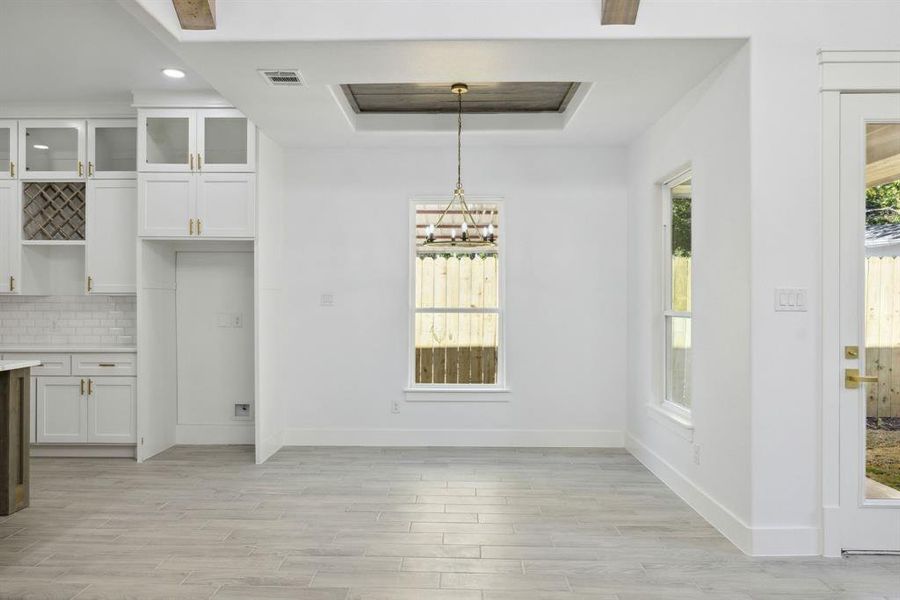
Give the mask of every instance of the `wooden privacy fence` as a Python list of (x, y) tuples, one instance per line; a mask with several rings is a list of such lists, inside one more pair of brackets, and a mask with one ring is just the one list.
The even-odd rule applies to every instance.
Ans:
[(881, 257), (873, 256), (866, 259), (865, 322), (865, 373), (879, 376), (878, 384), (867, 385), (867, 417), (878, 419), (900, 417), (900, 257)]
[(496, 383), (499, 339), (499, 264), (496, 255), (461, 254), (457, 255), (421, 255), (416, 257), (415, 271), (415, 366), (417, 383)]

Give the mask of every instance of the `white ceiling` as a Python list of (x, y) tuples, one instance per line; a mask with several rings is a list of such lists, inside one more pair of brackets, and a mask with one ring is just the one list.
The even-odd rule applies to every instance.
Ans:
[[(335, 87), (343, 83), (411, 82), (578, 81), (592, 84), (582, 102), (574, 101), (565, 123), (556, 115), (515, 115), (515, 120), (498, 115), (474, 115), (466, 119), (471, 143), (614, 144), (626, 143), (646, 128), (743, 44), (740, 40), (594, 40), (569, 41), (528, 40), (524, 41), (227, 42), (178, 44), (177, 51), (224, 96), (251, 117), (268, 135), (288, 146), (446, 143), (445, 134), (455, 133), (455, 118), (448, 115), (400, 115), (368, 116), (365, 124), (342, 109)], [(256, 73), (258, 68), (299, 68), (307, 86), (301, 88), (272, 88)]]
[[(251, 118), (271, 137), (288, 147), (362, 145), (445, 144), (455, 131), (455, 119), (449, 115), (370, 116), (364, 121), (345, 111), (335, 87), (341, 83), (478, 81), (578, 81), (590, 84), (584, 98), (576, 98), (565, 117), (554, 115), (474, 115), (465, 119), (468, 144), (622, 144), (634, 138), (745, 43), (737, 39), (657, 39), (404, 41), (179, 41), (161, 22), (175, 18), (171, 0), (151, 0), (157, 14), (143, 10), (139, 0), (0, 0), (0, 69), (0, 114), (13, 107), (46, 103), (130, 103), (132, 90), (198, 90), (212, 87)], [(258, 68), (299, 68), (307, 84), (302, 88), (270, 88), (257, 72)], [(164, 66), (179, 66), (189, 73), (185, 80), (172, 81), (159, 74)], [(308, 4), (253, 4), (257, 6), (312, 6)], [(589, 3), (576, 3), (577, 7), (597, 8)]]
[(169, 66), (185, 68), (180, 58), (170, 50), (117, 3), (110, 0), (0, 0), (0, 106), (101, 103), (130, 105), (132, 88), (182, 89), (186, 90), (207, 89), (209, 85), (189, 69), (186, 79), (175, 81), (161, 76), (160, 69)]

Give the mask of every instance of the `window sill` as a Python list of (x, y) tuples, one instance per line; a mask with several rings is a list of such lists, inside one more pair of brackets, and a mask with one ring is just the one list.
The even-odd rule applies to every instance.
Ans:
[(694, 426), (689, 414), (682, 414), (682, 411), (669, 408), (664, 404), (652, 403), (647, 404), (648, 413), (653, 419), (678, 435), (688, 441), (693, 441), (694, 431)]
[(511, 389), (507, 387), (491, 387), (408, 387), (403, 390), (406, 395), (406, 400), (412, 402), (508, 402), (509, 398), (505, 396), (511, 393)]

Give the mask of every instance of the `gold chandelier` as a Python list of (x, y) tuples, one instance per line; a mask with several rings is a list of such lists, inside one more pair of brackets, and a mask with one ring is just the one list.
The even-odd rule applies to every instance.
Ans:
[[(493, 224), (479, 227), (466, 202), (461, 180), (461, 146), (462, 124), (462, 95), (468, 92), (468, 86), (464, 83), (455, 83), (450, 86), (450, 91), (457, 95), (458, 113), (457, 126), (457, 183), (452, 198), (435, 223), (426, 226), (424, 241), (420, 244), (420, 248), (443, 248), (490, 249), (496, 247), (496, 238)], [(454, 206), (458, 206), (458, 212), (463, 217), (458, 236), (455, 228), (451, 228), (449, 239), (445, 236), (437, 237), (434, 232), (441, 227), (444, 219)]]

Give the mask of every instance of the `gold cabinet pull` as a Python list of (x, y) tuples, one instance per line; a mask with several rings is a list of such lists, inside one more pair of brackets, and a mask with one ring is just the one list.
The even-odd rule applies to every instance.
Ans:
[(194, 165), (193, 154), (191, 153), (189, 154), (189, 158), (190, 170), (193, 171), (194, 169)]
[(116, 366), (115, 363), (98, 363), (98, 367), (114, 367)]
[(10, 161), (9, 166), (9, 173), (11, 178), (15, 178), (15, 163), (12, 161)]
[(92, 276), (88, 276), (87, 279), (87, 290), (88, 292), (92, 291), (93, 285), (93, 283)]
[(83, 164), (81, 160), (80, 160), (78, 161), (77, 162), (77, 172), (79, 177), (83, 176)]
[(90, 395), (91, 395), (93, 390), (92, 385), (92, 379), (88, 379), (87, 382), (87, 394)]
[(202, 229), (201, 221), (198, 217), (197, 222), (197, 235), (201, 235)]
[(198, 152), (197, 157), (197, 169), (200, 170), (202, 169), (202, 163), (201, 156)]
[(861, 383), (878, 383), (878, 376), (870, 376), (860, 375), (859, 369), (849, 369), (845, 369), (845, 388), (850, 389), (858, 389)]
[(189, 219), (189, 235), (193, 235), (194, 233), (194, 221), (193, 219)]
[(15, 280), (14, 276), (10, 275), (9, 280), (9, 291), (11, 292), (15, 291)]
[(88, 176), (90, 177), (94, 176), (94, 166), (93, 164), (90, 160), (88, 163)]
[(83, 379), (81, 379), (80, 386), (81, 384), (80, 391), (81, 395), (84, 395), (85, 391), (85, 380)]

